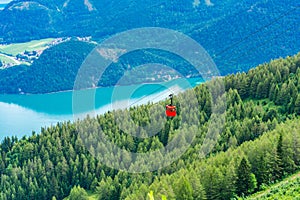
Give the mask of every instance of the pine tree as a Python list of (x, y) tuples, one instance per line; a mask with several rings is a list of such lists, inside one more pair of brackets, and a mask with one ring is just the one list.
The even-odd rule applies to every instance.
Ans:
[(218, 200), (222, 198), (220, 193), (221, 183), (222, 179), (223, 181), (223, 175), (220, 170), (220, 169), (212, 165), (209, 165), (203, 172), (203, 179), (202, 177), (201, 182), (202, 182), (206, 192), (206, 196), (208, 200), (209, 199)]
[(224, 174), (224, 178), (221, 185), (222, 189), (221, 188), (222, 199), (232, 199), (234, 196), (236, 188), (235, 186), (236, 184), (236, 180), (237, 176), (233, 161), (232, 163), (231, 161), (228, 166), (227, 166), (225, 170), (226, 170)]
[(281, 82), (282, 76), (281, 78), (281, 74), (277, 68), (275, 76), (275, 80), (278, 82)]
[(238, 195), (242, 196), (243, 195), (247, 195), (254, 191), (256, 188), (257, 184), (255, 176), (252, 172), (251, 174), (251, 166), (248, 160), (244, 157), (241, 161), (238, 167), (237, 172), (237, 179), (236, 186), (237, 190), (236, 190)]
[(271, 101), (274, 101), (276, 99), (275, 88), (275, 84), (273, 83), (270, 88), (270, 90), (268, 96)]
[(96, 190), (99, 195), (98, 199), (105, 200), (114, 200), (118, 199), (119, 195), (118, 186), (117, 188), (114, 182), (111, 177), (108, 177), (105, 181), (103, 180), (100, 181), (99, 185)]
[(239, 84), (238, 90), (240, 95), (242, 99), (244, 99), (248, 97), (249, 97), (249, 80), (245, 73), (244, 72), (240, 78), (242, 79)]
[(295, 163), (293, 159), (294, 158), (292, 145), (291, 142), (288, 145), (287, 142), (289, 141), (285, 141), (285, 145), (283, 142), (283, 137), (281, 133), (280, 135), (277, 148), (277, 152), (278, 156), (281, 161), (279, 164), (282, 171), (280, 174), (281, 175), (280, 179), (281, 178), (286, 174), (290, 174), (294, 172), (296, 167)]
[(266, 157), (262, 155), (258, 155), (258, 157), (256, 161), (255, 167), (256, 171), (256, 175), (258, 186), (260, 186), (262, 184), (267, 184), (269, 181), (269, 171), (267, 163), (267, 159)]
[(256, 99), (257, 98), (259, 99), (264, 98), (265, 94), (266, 88), (263, 82), (260, 82), (257, 87), (256, 95)]
[(193, 191), (191, 185), (186, 178), (182, 176), (178, 181), (176, 185), (175, 193), (176, 195), (176, 199), (185, 200), (193, 200)]
[(3, 160), (0, 155), (0, 177), (2, 174), (3, 173), (5, 172), (5, 165)]
[(277, 96), (276, 103), (278, 105), (288, 106), (287, 105), (290, 99), (290, 95), (287, 87), (288, 87), (286, 83), (284, 83), (281, 88)]
[(206, 194), (204, 188), (201, 183), (198, 176), (197, 175), (193, 170), (190, 175), (187, 177), (191, 184), (193, 191), (193, 199), (205, 200), (206, 198)]
[(294, 112), (298, 115), (300, 115), (300, 94), (298, 94), (295, 102)]
[(276, 170), (277, 176), (280, 180), (283, 177), (284, 173), (284, 168), (283, 159), (284, 155), (283, 150), (283, 137), (281, 133), (278, 140), (277, 149), (276, 147), (277, 158), (276, 162), (277, 162), (278, 169)]
[(300, 138), (296, 136), (298, 135), (294, 134), (292, 136), (292, 144), (293, 160), (297, 168), (299, 169), (300, 165)]
[(68, 198), (68, 200), (86, 200), (88, 199), (87, 194), (87, 193), (84, 189), (79, 186), (74, 186), (72, 189)]
[(296, 97), (297, 99), (297, 92), (298, 94), (297, 89), (293, 81), (289, 81), (288, 88), (289, 94), (290, 92), (290, 97), (295, 99)]
[(259, 81), (257, 75), (255, 74), (250, 85), (250, 91), (251, 97), (255, 98), (256, 97), (257, 87), (259, 83)]

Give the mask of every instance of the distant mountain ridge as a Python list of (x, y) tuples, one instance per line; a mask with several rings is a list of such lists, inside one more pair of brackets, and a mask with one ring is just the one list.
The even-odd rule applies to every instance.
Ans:
[[(173, 0), (147, 0), (142, 3), (127, 0), (123, 1), (95, 0), (60, 0), (56, 1), (48, 0), (35, 0), (31, 1), (23, 0), (18, 0), (10, 2), (0, 15), (0, 25), (1, 29), (0, 36), (4, 42), (8, 42), (25, 41), (42, 37), (64, 36), (68, 36), (72, 35), (81, 36), (91, 35), (97, 38), (116, 33), (122, 31), (137, 27), (154, 26), (159, 26), (173, 28), (177, 29), (189, 20), (193, 18), (207, 21), (206, 17), (209, 18), (211, 10), (206, 6), (201, 4), (195, 9), (192, 1), (187, 1), (181, 0), (177, 1)], [(224, 6), (224, 13), (219, 13), (225, 16), (227, 10)], [(14, 28), (16, 25), (18, 29), (23, 31), (23, 34)], [(45, 35), (39, 35), (42, 31)], [(194, 22), (193, 19), (189, 23)]]
[[(4, 10), (0, 11), (0, 43), (11, 43), (28, 41), (32, 39), (80, 36), (91, 36), (94, 41), (100, 41), (114, 34), (134, 28), (145, 27), (161, 27), (173, 29), (188, 35), (204, 47), (215, 62), (222, 75), (244, 71), (248, 71), (252, 67), (272, 59), (296, 54), (300, 49), (300, 28), (299, 24), (300, 18), (299, 0), (292, 0), (287, 2), (268, 0), (260, 0), (253, 2), (252, 0), (238, 1), (231, 0), (221, 1), (213, 0), (209, 1), (181, 0), (146, 0), (142, 2), (135, 0), (124, 0), (120, 1), (110, 0), (31, 0), (16, 0), (9, 3)], [(59, 77), (60, 73), (55, 75)]]

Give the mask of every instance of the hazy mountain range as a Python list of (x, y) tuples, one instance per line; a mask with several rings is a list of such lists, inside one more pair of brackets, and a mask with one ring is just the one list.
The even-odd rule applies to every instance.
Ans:
[[(210, 0), (148, 0), (142, 1), (124, 0), (120, 1), (110, 0), (37, 0), (32, 1), (16, 0), (9, 3), (4, 10), (0, 11), (0, 42), (5, 43), (10, 43), (27, 41), (35, 39), (54, 37), (91, 36), (93, 41), (100, 41), (116, 33), (134, 28), (145, 27), (162, 27), (177, 30), (186, 34), (200, 43), (208, 52), (214, 60), (223, 75), (240, 71), (246, 71), (250, 68), (278, 57), (283, 57), (297, 53), (300, 48), (299, 38), (300, 30), (299, 22), (300, 18), (299, 0), (292, 0), (287, 2), (271, 0), (262, 0), (256, 1), (250, 0), (240, 1), (228, 0), (224, 1)], [(73, 70), (76, 72), (79, 66)]]

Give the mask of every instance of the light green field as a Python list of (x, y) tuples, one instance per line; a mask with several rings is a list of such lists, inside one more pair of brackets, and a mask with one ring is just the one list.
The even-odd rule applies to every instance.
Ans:
[(8, 54), (15, 56), (20, 53), (22, 53), (26, 50), (28, 51), (39, 50), (43, 50), (46, 48), (46, 44), (47, 44), (55, 39), (52, 38), (47, 38), (49, 39), (36, 40), (24, 43), (18, 43), (7, 45), (0, 46), (0, 52)]
[(15, 60), (2, 55), (0, 55), (0, 60), (3, 62), (8, 63), (12, 63), (17, 64)]

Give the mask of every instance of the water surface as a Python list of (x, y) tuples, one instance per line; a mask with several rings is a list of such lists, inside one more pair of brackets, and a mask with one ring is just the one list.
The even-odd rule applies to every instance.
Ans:
[[(73, 121), (77, 116), (76, 114), (74, 119), (73, 98), (73, 92), (71, 91), (46, 94), (22, 95), (0, 95), (0, 141), (6, 136), (14, 136), (21, 137), (25, 135), (31, 135), (32, 131), (39, 133), (41, 128), (54, 125), (58, 122), (69, 121)], [(144, 104), (150, 102), (157, 102), (166, 99), (170, 93), (178, 93), (193, 87), (203, 81), (199, 78), (193, 78), (189, 79), (177, 79), (166, 83), (156, 84), (148, 84), (99, 88), (91, 90), (86, 90), (80, 91), (83, 97), (79, 104), (80, 111), (77, 110), (75, 114), (82, 113), (83, 117), (92, 110), (94, 110), (96, 114), (101, 114), (110, 110), (123, 109), (131, 107), (129, 106)], [(95, 94), (92, 103), (83, 98), (91, 93)]]

